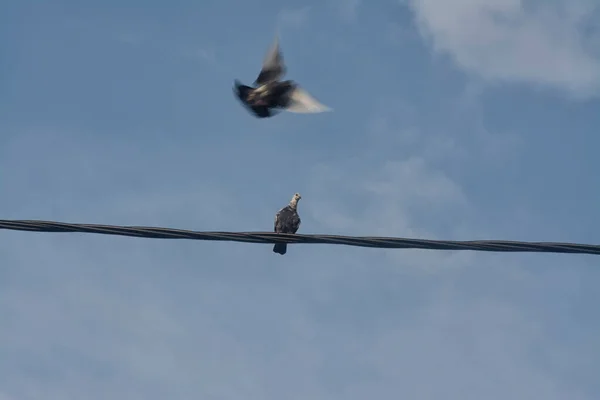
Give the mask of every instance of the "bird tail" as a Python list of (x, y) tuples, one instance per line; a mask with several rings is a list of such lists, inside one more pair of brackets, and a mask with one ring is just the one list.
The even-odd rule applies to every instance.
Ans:
[(287, 248), (287, 243), (276, 243), (273, 248), (273, 252), (283, 255), (286, 254)]

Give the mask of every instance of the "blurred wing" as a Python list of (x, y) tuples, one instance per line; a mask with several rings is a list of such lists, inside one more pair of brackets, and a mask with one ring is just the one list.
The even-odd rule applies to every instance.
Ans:
[(256, 85), (260, 85), (281, 79), (286, 72), (286, 68), (281, 50), (280, 49), (278, 36), (276, 36), (275, 41), (264, 59), (261, 70), (254, 84)]
[(332, 109), (324, 105), (319, 102), (305, 91), (299, 87), (296, 87), (289, 96), (289, 104), (284, 108), (288, 111), (296, 113), (319, 113), (323, 112), (332, 111)]

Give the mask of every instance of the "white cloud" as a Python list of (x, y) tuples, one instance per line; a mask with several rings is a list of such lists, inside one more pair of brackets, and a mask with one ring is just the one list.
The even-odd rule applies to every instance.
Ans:
[(585, 24), (598, 24), (596, 9), (598, 4), (591, 0), (573, 0), (537, 2), (514, 0), (405, 0), (413, 10), (422, 32), (430, 40), (437, 51), (450, 55), (459, 66), (488, 80), (524, 82), (549, 86), (567, 91), (570, 95), (581, 98), (595, 94), (600, 87), (600, 54), (593, 50), (593, 38), (585, 34), (582, 28)]
[[(412, 157), (402, 160), (385, 162), (377, 171), (360, 176), (353, 171), (346, 171), (342, 168), (333, 170), (320, 166), (314, 168), (313, 191), (328, 193), (319, 199), (314, 199), (305, 207), (313, 213), (315, 220), (320, 221), (330, 229), (344, 229), (348, 234), (367, 235), (413, 235), (420, 231), (413, 226), (415, 213), (427, 208), (431, 212), (436, 212), (467, 203), (461, 188), (441, 171), (433, 169), (420, 157)], [(359, 201), (363, 204), (358, 213), (353, 204), (346, 206), (343, 201), (345, 197), (349, 200)]]
[[(319, 167), (315, 168), (313, 181), (318, 187), (311, 191), (325, 193), (320, 199), (313, 200), (305, 207), (312, 221), (319, 221), (322, 231), (338, 234), (365, 236), (384, 236), (435, 239), (450, 239), (461, 234), (465, 227), (464, 220), (470, 205), (466, 195), (461, 186), (441, 169), (433, 166), (424, 157), (411, 156), (383, 163), (373, 172), (358, 176), (355, 171)], [(416, 268), (424, 272), (439, 272), (442, 265), (444, 270), (472, 265), (474, 253), (427, 250), (379, 250), (392, 262), (388, 268), (398, 271), (398, 267)]]

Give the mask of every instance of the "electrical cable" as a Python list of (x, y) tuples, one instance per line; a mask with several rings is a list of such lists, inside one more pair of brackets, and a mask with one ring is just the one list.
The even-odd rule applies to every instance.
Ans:
[(64, 233), (69, 232), (89, 233), (159, 239), (185, 239), (211, 241), (227, 241), (268, 244), (282, 243), (295, 244), (332, 244), (364, 247), (394, 249), (464, 250), (498, 252), (534, 252), (584, 254), (600, 255), (600, 245), (551, 242), (531, 242), (488, 240), (460, 241), (418, 239), (391, 237), (368, 237), (310, 234), (285, 234), (269, 232), (217, 232), (183, 230), (155, 227), (102, 225), (66, 223), (51, 221), (27, 220), (0, 220), (0, 229), (24, 231)]

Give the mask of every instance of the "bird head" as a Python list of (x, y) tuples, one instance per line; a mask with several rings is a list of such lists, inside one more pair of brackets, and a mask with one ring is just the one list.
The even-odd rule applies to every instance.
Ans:
[(295, 207), (300, 199), (302, 198), (300, 194), (299, 193), (295, 193), (290, 202), (291, 205)]

